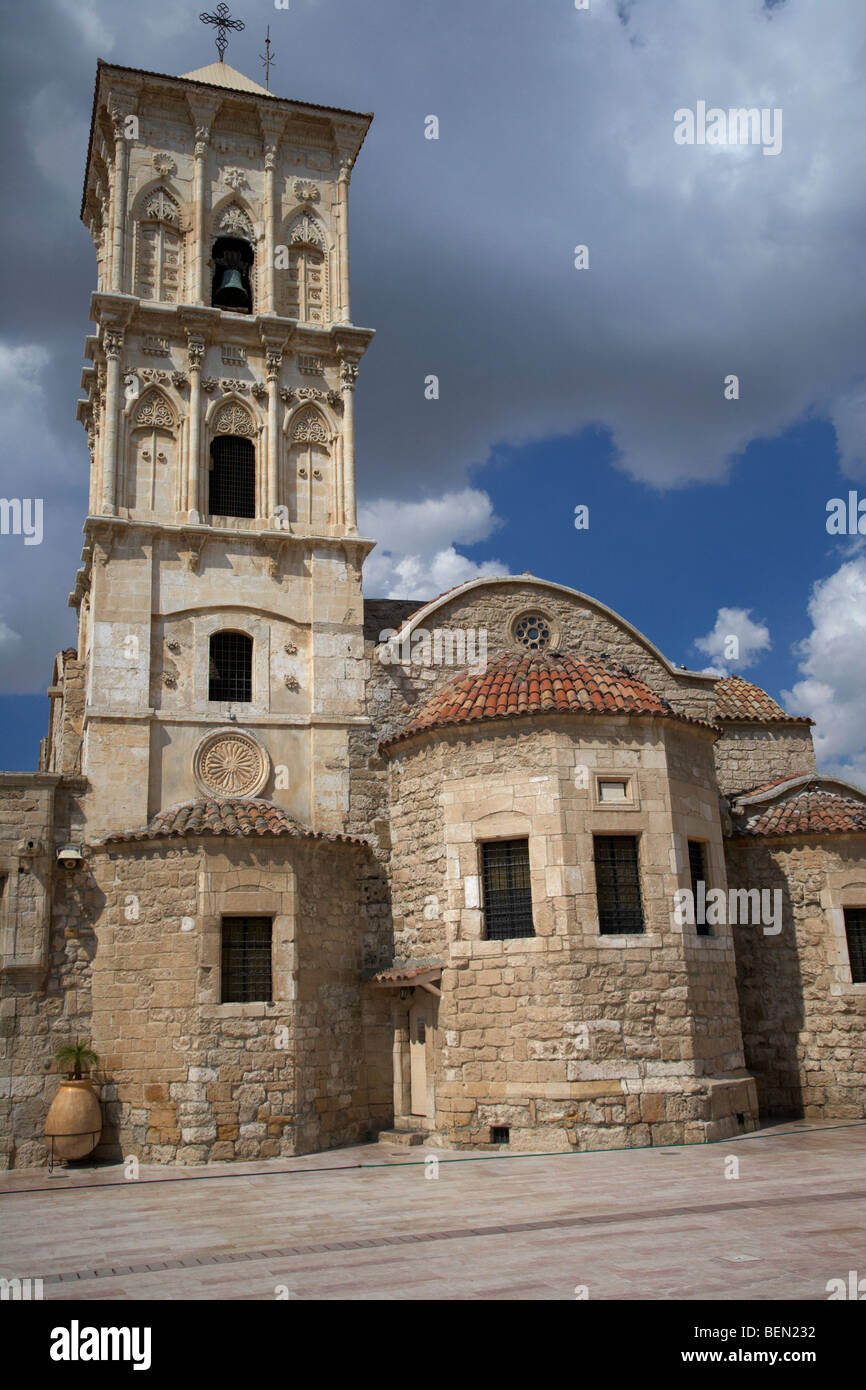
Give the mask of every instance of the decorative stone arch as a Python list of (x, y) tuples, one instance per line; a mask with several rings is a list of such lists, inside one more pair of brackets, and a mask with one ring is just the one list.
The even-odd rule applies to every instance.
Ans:
[(211, 242), (220, 236), (232, 236), (247, 240), (254, 250), (263, 237), (263, 232), (257, 228), (251, 208), (238, 193), (232, 192), (220, 200), (214, 207), (211, 214), (210, 235)]
[[(251, 520), (264, 514), (265, 451), (262, 445), (264, 422), (259, 412), (238, 393), (234, 392), (209, 403), (205, 418), (207, 468), (203, 482), (200, 510), (211, 515), (226, 515), (212, 509), (213, 487), (219, 487), (214, 473), (215, 441), (232, 439), (247, 441), (252, 449), (252, 479), (243, 485), (253, 490), (244, 494), (251, 508), (240, 513), (240, 519)], [(245, 467), (244, 462), (239, 462), (238, 467)]]
[(333, 250), (332, 241), (322, 221), (309, 205), (303, 204), (284, 220), (279, 246), (286, 248), (288, 265), (275, 264), (277, 306), (279, 312), (302, 322), (325, 323), (330, 319), (330, 287), (334, 283)]
[(337, 430), (318, 402), (304, 401), (291, 411), (286, 422), (286, 438), (287, 476), (284, 494), (287, 499), (291, 522), (315, 531), (325, 529), (336, 521), (338, 512), (336, 466), (336, 451)]
[(164, 178), (150, 181), (136, 196), (132, 209), (133, 245), (133, 291), (139, 298), (175, 303), (183, 299), (184, 283), (184, 251), (186, 227), (183, 218), (181, 200)]
[(249, 637), (253, 641), (252, 690), (252, 704), (245, 706), (246, 716), (270, 713), (270, 669), (272, 638), (272, 623), (265, 618), (247, 609), (226, 607), (218, 612), (188, 610), (193, 626), (193, 675), (194, 707), (200, 711), (213, 711), (213, 706), (208, 699), (210, 640), (214, 633), (221, 631), (234, 631)]
[(264, 233), (262, 225), (256, 222), (249, 204), (238, 193), (233, 191), (220, 200), (212, 210), (210, 222), (210, 234), (207, 249), (206, 260), (209, 283), (213, 278), (215, 265), (213, 252), (216, 242), (221, 238), (232, 238), (249, 244), (252, 258), (248, 271), (253, 313), (261, 303), (262, 281), (261, 268)]
[(164, 392), (156, 385), (148, 387), (136, 397), (131, 398), (125, 409), (131, 431), (143, 428), (175, 431), (178, 423), (177, 414), (172, 403)]

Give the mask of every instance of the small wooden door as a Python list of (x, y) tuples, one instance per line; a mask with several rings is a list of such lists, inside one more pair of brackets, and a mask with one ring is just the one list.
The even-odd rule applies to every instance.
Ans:
[(419, 999), (411, 1005), (409, 1012), (410, 1080), (410, 1111), (413, 1116), (427, 1116), (428, 1066), (428, 1039), (432, 1023), (432, 1003), (428, 997)]

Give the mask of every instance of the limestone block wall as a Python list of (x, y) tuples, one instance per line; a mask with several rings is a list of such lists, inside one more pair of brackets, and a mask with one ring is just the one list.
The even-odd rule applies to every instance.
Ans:
[(767, 1114), (800, 1115), (810, 1119), (861, 1118), (866, 1114), (866, 984), (852, 984), (844, 926), (843, 907), (866, 905), (866, 838), (835, 836), (817, 840), (798, 837), (782, 840), (746, 839), (725, 841), (730, 886), (781, 891), (782, 896), (782, 931), (772, 936), (755, 927), (735, 927), (738, 989), (747, 1066), (756, 1075), (762, 1111)]
[[(53, 1055), (63, 1043), (90, 1038), (90, 964), (95, 946), (95, 935), (82, 918), (82, 879), (54, 867), (57, 844), (82, 842), (84, 829), (80, 803), (83, 781), (51, 774), (3, 774), (0, 778), (0, 874), (2, 878), (2, 954), (0, 968), (0, 1166), (34, 1166), (45, 1162), (44, 1119), (59, 1082)], [(33, 839), (39, 851), (34, 855), (20, 853), (21, 842)]]
[(810, 726), (806, 725), (756, 725), (752, 723), (735, 724), (727, 723), (722, 726), (723, 733), (715, 747), (716, 772), (720, 791), (728, 795), (768, 784), (779, 779), (815, 772), (816, 762)]
[[(358, 860), (364, 852), (350, 846), (276, 840), (253, 844), (229, 840), (127, 847), (94, 854), (93, 874), (99, 948), (93, 960), (93, 1044), (102, 1059), (106, 1123), (102, 1152), (134, 1154), (149, 1161), (195, 1163), (216, 1159), (270, 1157), (357, 1141), (369, 1131), (371, 1105), (383, 1113), (390, 1097), (370, 1088), (361, 1029)], [(220, 916), (258, 912), (274, 918), (273, 1003), (224, 1004), (220, 1002)]]
[[(517, 1147), (659, 1143), (721, 1137), (756, 1123), (755, 1095), (744, 1068), (730, 934), (703, 939), (672, 921), (673, 892), (690, 881), (680, 850), (696, 822), (710, 841), (713, 873), (723, 878), (718, 804), (713, 785), (711, 734), (630, 721), (588, 718), (517, 721), (425, 736), (391, 750), (392, 884), (396, 954), (401, 957), (439, 957), (445, 962), (437, 1028), (440, 1047), (435, 1080), (437, 1133), (449, 1143), (483, 1142), (491, 1125), (509, 1125)], [(478, 840), (528, 837), (535, 937), (506, 941), (484, 940)], [(639, 834), (644, 934), (599, 934), (593, 859), (593, 833)], [(636, 784), (636, 805), (617, 809), (593, 804), (594, 773), (627, 769)], [(590, 768), (589, 785), (575, 777), (576, 768)]]

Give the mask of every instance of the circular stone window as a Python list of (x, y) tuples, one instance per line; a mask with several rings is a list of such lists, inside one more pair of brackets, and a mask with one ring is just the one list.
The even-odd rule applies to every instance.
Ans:
[(530, 652), (542, 652), (555, 644), (556, 631), (554, 623), (543, 612), (533, 610), (519, 615), (512, 624), (512, 635), (517, 645)]
[(208, 796), (227, 797), (252, 797), (257, 795), (265, 785), (270, 771), (270, 761), (266, 750), (251, 735), (233, 728), (216, 730), (205, 737), (196, 750), (193, 760), (193, 774), (200, 789)]

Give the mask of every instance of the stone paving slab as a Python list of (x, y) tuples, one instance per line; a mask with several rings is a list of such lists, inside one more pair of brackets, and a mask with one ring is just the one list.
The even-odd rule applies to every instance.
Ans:
[[(866, 1124), (779, 1126), (717, 1145), (540, 1156), (471, 1154), (419, 1148), (393, 1155), (376, 1144), (268, 1164), (227, 1164), (185, 1168), (141, 1167), (138, 1181), (124, 1181), (122, 1166), (68, 1169), (51, 1180), (44, 1169), (0, 1173), (0, 1276), (42, 1278), (48, 1300), (271, 1300), (288, 1290), (288, 1299), (371, 1300), (567, 1300), (585, 1285), (591, 1299), (826, 1299), (826, 1281), (866, 1267)], [(432, 1152), (439, 1160), (439, 1178), (427, 1178), (424, 1159)], [(725, 1178), (731, 1155), (739, 1160), (739, 1178)]]

